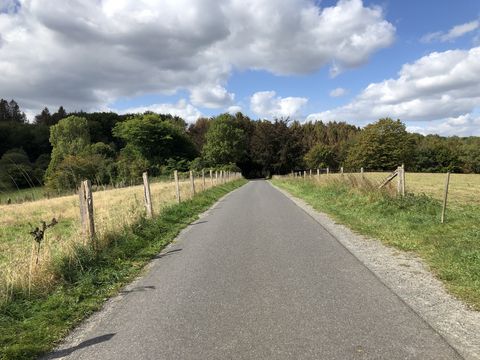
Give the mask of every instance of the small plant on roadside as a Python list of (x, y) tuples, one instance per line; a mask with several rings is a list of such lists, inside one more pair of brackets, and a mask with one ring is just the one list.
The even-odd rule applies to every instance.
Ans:
[(41, 228), (37, 227), (32, 231), (30, 233), (33, 237), (35, 242), (37, 243), (36, 264), (37, 265), (38, 265), (41, 247), (42, 241), (44, 240), (45, 232), (48, 228), (55, 226), (58, 222), (54, 217), (49, 224), (42, 220), (41, 223)]

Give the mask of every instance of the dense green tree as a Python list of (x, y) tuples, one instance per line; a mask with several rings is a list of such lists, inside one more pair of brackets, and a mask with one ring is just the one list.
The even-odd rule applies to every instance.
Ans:
[(91, 167), (81, 157), (88, 149), (90, 145), (90, 137), (86, 119), (75, 116), (70, 116), (59, 121), (59, 123), (50, 127), (50, 141), (52, 148), (51, 160), (45, 175), (45, 179), (48, 186), (55, 188), (70, 188), (75, 187), (84, 175), (86, 173), (91, 174), (88, 170), (82, 171), (78, 170), (80, 166)]
[(35, 124), (39, 124), (49, 126), (53, 125), (52, 124), (52, 117), (48, 108), (49, 107), (45, 107), (41, 112), (41, 113), (35, 116), (34, 121)]
[(21, 188), (38, 186), (40, 183), (36, 181), (33, 173), (33, 167), (25, 151), (20, 148), (8, 150), (0, 159), (0, 187), (7, 188)]
[(193, 144), (186, 134), (185, 130), (174, 124), (169, 120), (162, 119), (160, 115), (148, 113), (143, 115), (137, 115), (123, 122), (117, 123), (113, 130), (113, 134), (120, 138), (132, 147), (153, 165), (159, 166), (165, 163), (166, 159), (171, 158), (178, 158), (193, 159), (197, 153)]
[(190, 138), (194, 144), (198, 152), (201, 153), (205, 142), (205, 136), (208, 130), (211, 120), (207, 118), (200, 118), (194, 123), (189, 125), (188, 130), (188, 134)]
[(244, 130), (240, 128), (239, 124), (235, 121), (235, 117), (229, 114), (222, 114), (213, 119), (206, 135), (206, 142), (203, 148), (203, 156), (211, 166), (215, 166), (225, 164), (241, 162), (245, 157), (247, 149), (247, 139)]
[(407, 165), (411, 165), (411, 157), (413, 153), (413, 142), (404, 125), (399, 119), (395, 121), (389, 118), (385, 118), (366, 126), (358, 135), (356, 141), (349, 150), (346, 162), (346, 166), (351, 169), (358, 169), (362, 167), (369, 170), (391, 170), (403, 163)]
[(306, 166), (310, 169), (317, 169), (329, 167), (331, 168), (335, 167), (335, 155), (331, 147), (320, 143), (318, 143), (311, 148), (307, 153), (304, 158)]
[(4, 99), (0, 99), (0, 122), (24, 123), (26, 122), (26, 114), (21, 111), (19, 106), (16, 101), (12, 99), (10, 102)]

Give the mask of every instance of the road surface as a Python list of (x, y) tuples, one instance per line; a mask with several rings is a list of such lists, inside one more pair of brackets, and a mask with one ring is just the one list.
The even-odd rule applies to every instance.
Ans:
[(322, 227), (289, 199), (264, 181), (253, 181), (229, 195), (183, 233), (175, 244), (159, 257), (145, 276), (124, 292), (82, 330), (48, 358), (120, 360), (125, 359), (338, 359), (461, 359), (452, 347)]

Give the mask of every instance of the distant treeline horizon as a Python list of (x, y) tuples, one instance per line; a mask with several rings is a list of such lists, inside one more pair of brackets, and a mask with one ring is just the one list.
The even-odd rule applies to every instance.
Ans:
[(113, 112), (79, 112), (69, 113), (62, 107), (52, 114), (47, 107), (30, 122), (14, 100), (8, 101), (0, 99), (0, 192), (12, 189), (46, 185), (54, 189), (75, 188), (81, 178), (88, 178), (100, 184), (117, 183), (133, 183), (139, 180), (143, 171), (149, 171), (153, 176), (168, 174), (174, 169), (182, 171), (209, 168), (239, 170), (247, 177), (261, 177), (288, 173), (296, 170), (325, 168), (358, 171), (362, 167), (367, 171), (389, 171), (404, 163), (409, 172), (439, 172), (480, 173), (480, 137), (469, 137), (429, 135), (408, 132), (401, 121), (388, 118), (381, 119), (362, 128), (343, 122), (302, 122), (286, 119), (254, 120), (240, 112), (234, 115), (226, 113), (207, 118), (203, 117), (190, 124), (178, 116), (148, 112), (141, 114), (117, 114)]

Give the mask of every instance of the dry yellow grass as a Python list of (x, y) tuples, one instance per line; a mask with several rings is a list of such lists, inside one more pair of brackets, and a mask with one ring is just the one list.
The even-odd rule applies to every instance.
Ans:
[[(9, 291), (13, 286), (25, 289), (33, 285), (37, 287), (49, 286), (53, 279), (49, 273), (48, 266), (52, 257), (59, 255), (72, 255), (75, 244), (84, 244), (85, 238), (81, 232), (79, 204), (78, 196), (73, 195), (49, 199), (45, 199), (26, 203), (0, 206), (0, 298), (7, 296)], [(132, 224), (145, 214), (143, 185), (93, 192), (94, 203), (95, 225), (100, 242), (105, 234), (121, 230), (125, 226)], [(150, 184), (154, 214), (159, 213), (162, 208), (176, 202), (175, 191), (175, 184), (171, 182), (154, 182)], [(48, 230), (39, 252), (39, 265), (36, 264), (37, 252), (37, 247), (30, 232), (43, 220), (48, 222), (53, 218), (58, 219), (59, 224)], [(183, 174), (180, 183), (181, 200), (191, 198), (192, 194), (190, 181)], [(202, 191), (203, 185), (201, 178), (195, 180), (196, 192)], [(207, 178), (205, 182), (205, 188), (211, 187), (211, 181)]]
[[(480, 174), (451, 174), (448, 197), (448, 201), (452, 206), (459, 205), (480, 205)], [(440, 200), (443, 199), (443, 195), (445, 186), (446, 174), (440, 173), (414, 173), (406, 172), (406, 191), (416, 194), (424, 194)], [(366, 178), (374, 183), (380, 183), (391, 173), (385, 172), (367, 172), (363, 174)], [(333, 180), (341, 177), (339, 173), (329, 174), (321, 174), (320, 179), (320, 183), (329, 179)], [(397, 182), (396, 177), (391, 183), (395, 186)], [(354, 173), (353, 175), (360, 177), (360, 173)], [(350, 173), (345, 173), (345, 175), (350, 175)]]

